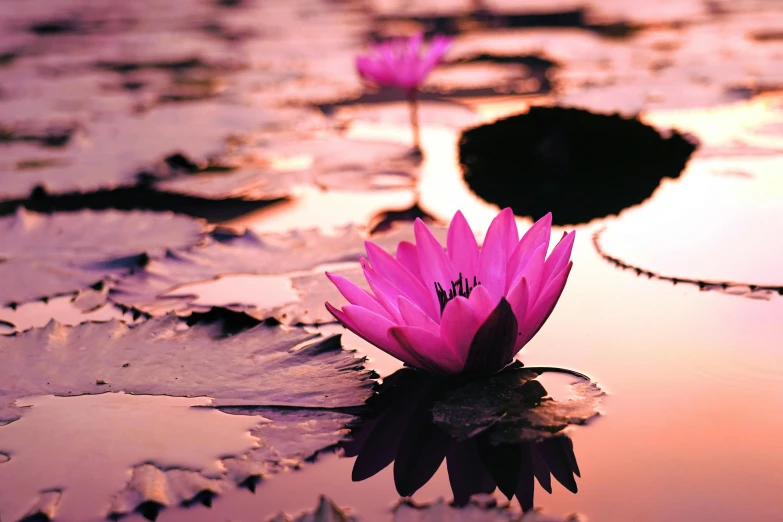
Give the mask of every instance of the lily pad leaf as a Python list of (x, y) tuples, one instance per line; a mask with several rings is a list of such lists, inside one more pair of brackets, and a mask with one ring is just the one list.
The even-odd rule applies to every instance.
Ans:
[[(156, 316), (173, 311), (183, 315), (195, 311), (205, 311), (215, 305), (246, 313), (260, 319), (272, 317), (285, 324), (315, 324), (334, 321), (324, 307), (324, 301), (341, 302), (342, 297), (324, 275), (325, 270), (336, 272), (367, 289), (358, 260), (365, 253), (364, 238), (356, 227), (348, 227), (333, 235), (327, 235), (315, 230), (302, 230), (279, 234), (260, 235), (248, 230), (240, 235), (218, 231), (205, 246), (191, 250), (171, 251), (163, 259), (151, 261), (142, 269), (123, 279), (110, 291), (109, 299), (116, 304)], [(252, 281), (246, 279), (241, 285), (225, 281), (232, 291), (212, 300), (199, 300), (200, 294), (207, 294), (205, 284), (230, 274), (269, 276)], [(400, 241), (413, 239), (412, 225), (406, 224), (386, 233), (371, 238), (386, 250), (393, 250)], [(445, 238), (444, 229), (438, 228), (435, 232)], [(269, 301), (268, 296), (278, 296), (282, 298)], [(250, 295), (250, 288), (261, 296)], [(209, 293), (220, 293), (218, 287)]]
[[(234, 327), (223, 313), (217, 320), (189, 325), (172, 314), (131, 327), (119, 321), (70, 327), (53, 322), (44, 328), (0, 338), (0, 445), (0, 449), (11, 459), (0, 467), (0, 473), (25, 474), (17, 489), (0, 492), (0, 512), (24, 516), (30, 506), (43, 505), (33, 497), (38, 492), (57, 487), (63, 496), (52, 508), (62, 520), (89, 520), (93, 513), (108, 509), (103, 515), (121, 516), (136, 510), (152, 519), (165, 507), (209, 501), (212, 497), (239, 484), (253, 488), (260, 479), (285, 469), (297, 468), (325, 449), (334, 448), (347, 431), (342, 427), (355, 418), (350, 412), (363, 404), (373, 384), (371, 373), (363, 369), (363, 360), (342, 349), (338, 335), (326, 338), (295, 329), (261, 323), (243, 330)], [(41, 422), (65, 437), (57, 449), (40, 451), (41, 438), (25, 435), (25, 430), (41, 431)], [(232, 432), (193, 439), (194, 425), (206, 421), (233, 426)], [(111, 429), (139, 431), (120, 452), (101, 447), (129, 437), (127, 433), (111, 435)], [(69, 473), (73, 459), (93, 463), (80, 474)], [(159, 431), (160, 418), (143, 419), (151, 415), (166, 415), (167, 430)], [(89, 489), (96, 503), (74, 502)], [(65, 404), (61, 401), (94, 401), (92, 407)], [(157, 442), (151, 446), (142, 441), (154, 431)], [(121, 413), (132, 421), (101, 418)], [(74, 424), (73, 413), (90, 412)], [(86, 433), (69, 433), (82, 428)]]
[[(557, 225), (585, 223), (593, 219), (617, 213), (650, 197), (663, 178), (678, 178), (696, 146), (676, 131), (666, 138), (655, 129), (636, 120), (614, 115), (595, 114), (581, 109), (533, 107), (529, 111), (463, 131), (459, 145), (460, 160), (466, 182), (476, 195), (501, 207), (511, 207), (517, 215), (539, 218), (551, 211)], [(516, 189), (509, 190), (510, 179)]]
[(330, 499), (324, 496), (321, 496), (316, 510), (312, 512), (306, 512), (294, 517), (281, 513), (267, 522), (355, 522), (357, 519), (349, 514), (343, 509), (339, 507)]
[(515, 444), (548, 438), (573, 424), (583, 424), (600, 414), (599, 407), (604, 393), (595, 383), (580, 381), (570, 385), (575, 398), (564, 401), (557, 401), (547, 396), (546, 391), (536, 378), (538, 374), (523, 369), (507, 371), (487, 379), (476, 380), (459, 387), (434, 403), (432, 407), (433, 422), (457, 440), (466, 440), (483, 432), (492, 444)]
[(13, 215), (0, 218), (0, 234), (4, 239), (0, 248), (0, 278), (4, 282), (0, 292), (0, 304), (19, 303), (78, 291), (98, 283), (107, 276), (121, 274), (151, 258), (161, 256), (169, 248), (188, 248), (203, 239), (202, 226), (200, 221), (170, 213), (104, 211), (100, 212), (86, 211), (48, 215), (35, 213), (20, 209)]
[(401, 502), (394, 509), (394, 515), (393, 522), (564, 522), (577, 519), (555, 517), (532, 511), (521, 515), (504, 507), (486, 506), (473, 502), (463, 507), (450, 506), (441, 500), (428, 505), (417, 505), (411, 502)]
[[(372, 383), (367, 372), (361, 370), (363, 361), (341, 348), (339, 336), (331, 336), (294, 351), (297, 346), (320, 337), (300, 329), (293, 330), (262, 324), (233, 335), (225, 335), (223, 322), (198, 323), (188, 327), (174, 315), (170, 314), (130, 327), (117, 320), (105, 323), (87, 323), (71, 327), (52, 322), (45, 328), (31, 330), (9, 337), (0, 337), (0, 356), (4, 362), (0, 371), (0, 400), (47, 394), (66, 396), (116, 391), (138, 394), (184, 396), (208, 396), (223, 404), (268, 405), (295, 407), (344, 407), (361, 405)], [(108, 389), (96, 389), (95, 379), (106, 381)]]

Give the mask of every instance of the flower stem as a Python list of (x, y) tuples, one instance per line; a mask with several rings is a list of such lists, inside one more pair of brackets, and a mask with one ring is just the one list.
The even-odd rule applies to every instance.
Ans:
[(407, 97), (409, 108), (410, 120), (413, 136), (413, 146), (416, 152), (420, 154), (421, 153), (420, 138), (420, 133), (418, 111), (417, 89), (413, 88), (408, 91)]

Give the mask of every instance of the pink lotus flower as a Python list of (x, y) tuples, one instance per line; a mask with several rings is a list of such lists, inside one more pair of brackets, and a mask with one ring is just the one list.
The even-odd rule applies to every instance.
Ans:
[(419, 33), (407, 39), (397, 39), (373, 45), (372, 54), (357, 57), (356, 64), (360, 76), (380, 86), (395, 86), (410, 91), (418, 88), (432, 69), (438, 64), (451, 44), (451, 39), (443, 36), (435, 36), (428, 51), (422, 55), (423, 34)]
[(400, 87), (406, 90), (409, 105), (410, 119), (413, 135), (414, 148), (417, 153), (421, 153), (417, 101), (417, 94), (418, 88), (432, 69), (438, 64), (452, 43), (452, 39), (442, 36), (435, 36), (427, 52), (422, 55), (423, 34), (419, 33), (407, 39), (397, 39), (374, 45), (370, 55), (358, 56), (356, 60), (356, 66), (360, 76), (380, 86)]
[(464, 216), (457, 211), (449, 227), (445, 251), (421, 219), (414, 224), (416, 244), (404, 241), (397, 246), (396, 258), (372, 242), (365, 242), (369, 260), (360, 258), (371, 294), (339, 275), (326, 273), (349, 303), (340, 310), (329, 303), (325, 306), (344, 326), (367, 341), (409, 365), (438, 374), (490, 374), (505, 367), (542, 326), (553, 310), (563, 290), (572, 266), (570, 259), (575, 232), (566, 233), (547, 258), (552, 219), (550, 213), (537, 221), (520, 240), (512, 211), (506, 208), (494, 219), (480, 249)]

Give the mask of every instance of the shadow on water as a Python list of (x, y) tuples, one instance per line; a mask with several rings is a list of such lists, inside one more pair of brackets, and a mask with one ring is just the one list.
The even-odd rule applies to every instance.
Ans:
[[(367, 418), (354, 427), (351, 438), (343, 444), (346, 457), (356, 457), (352, 472), (353, 482), (359, 482), (374, 476), (392, 463), (395, 488), (402, 497), (410, 497), (431, 480), (445, 459), (455, 506), (465, 506), (473, 495), (492, 494), (497, 488), (510, 500), (515, 496), (525, 512), (533, 508), (535, 480), (546, 492), (552, 493), (552, 477), (572, 493), (578, 492), (575, 477), (580, 476), (571, 439), (562, 432), (543, 434), (537, 431), (520, 428), (511, 436), (498, 437), (493, 426), (475, 431), (469, 436), (458, 439), (434, 419), (433, 408), (437, 402), (461, 384), (439, 380), (413, 369), (402, 369), (384, 380), (379, 391), (368, 403), (372, 412)], [(521, 389), (530, 402), (527, 407), (534, 408), (540, 403), (538, 397), (546, 394), (539, 381), (526, 381)], [(519, 440), (511, 444), (510, 439)]]
[(629, 119), (616, 115), (603, 115), (573, 108), (531, 107), (528, 112), (465, 130), (459, 142), (459, 154), (465, 180), (476, 195), (501, 207), (511, 207), (517, 215), (539, 218), (551, 211), (556, 225), (579, 224), (617, 213), (626, 208), (641, 203), (651, 195), (663, 178), (678, 178), (696, 147), (692, 139), (675, 131), (666, 137), (636, 119)]

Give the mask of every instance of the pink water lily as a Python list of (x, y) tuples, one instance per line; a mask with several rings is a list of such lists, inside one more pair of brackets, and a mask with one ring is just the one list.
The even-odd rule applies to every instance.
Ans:
[(421, 220), (414, 222), (415, 243), (404, 241), (397, 246), (396, 258), (371, 241), (366, 242), (367, 259), (360, 259), (371, 292), (366, 291), (339, 275), (326, 273), (349, 303), (339, 309), (326, 302), (327, 309), (347, 328), (367, 341), (409, 365), (438, 374), (490, 374), (505, 367), (542, 326), (553, 310), (564, 288), (573, 263), (570, 259), (575, 233), (566, 233), (548, 256), (552, 218), (550, 213), (535, 223), (520, 239), (512, 211), (506, 208), (490, 224), (483, 246), (479, 247), (471, 229), (461, 212), (456, 213), (448, 229), (446, 250)]
[(374, 45), (370, 54), (357, 57), (356, 66), (360, 76), (380, 86), (391, 86), (400, 87), (407, 90), (415, 90), (421, 85), (428, 74), (440, 61), (451, 44), (451, 39), (443, 36), (434, 36), (428, 51), (422, 54), (423, 34), (419, 33), (407, 39), (396, 39)]
[(370, 54), (356, 57), (357, 71), (361, 77), (382, 87), (400, 87), (406, 91), (410, 114), (410, 119), (413, 135), (414, 149), (421, 153), (419, 130), (417, 95), (418, 89), (432, 69), (439, 63), (452, 43), (450, 38), (438, 35), (434, 37), (427, 51), (422, 53), (423, 34), (419, 33), (409, 38), (396, 39), (374, 45)]

